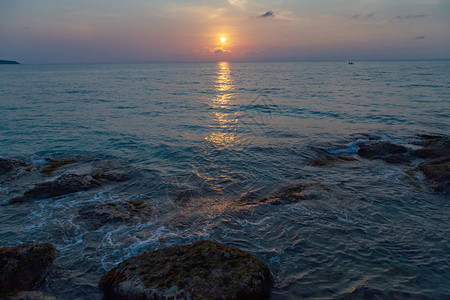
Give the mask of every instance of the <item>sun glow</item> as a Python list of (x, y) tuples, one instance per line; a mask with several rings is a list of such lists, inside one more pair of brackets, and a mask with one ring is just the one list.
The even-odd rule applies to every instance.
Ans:
[(225, 43), (227, 39), (225, 38), (227, 37), (221, 37), (220, 39), (221, 43)]

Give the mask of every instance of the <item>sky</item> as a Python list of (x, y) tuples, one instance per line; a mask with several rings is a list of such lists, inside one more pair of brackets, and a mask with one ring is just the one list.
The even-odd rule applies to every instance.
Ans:
[(402, 59), (450, 59), (450, 0), (220, 0), (24, 0), (0, 0), (0, 59), (18, 60), (23, 63), (95, 63), (251, 61), (357, 60)]

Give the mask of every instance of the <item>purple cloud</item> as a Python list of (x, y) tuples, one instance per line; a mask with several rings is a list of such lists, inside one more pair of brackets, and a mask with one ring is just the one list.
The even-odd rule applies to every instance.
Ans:
[(266, 18), (275, 17), (275, 13), (272, 11), (268, 11), (260, 15), (253, 17), (249, 17), (252, 18)]

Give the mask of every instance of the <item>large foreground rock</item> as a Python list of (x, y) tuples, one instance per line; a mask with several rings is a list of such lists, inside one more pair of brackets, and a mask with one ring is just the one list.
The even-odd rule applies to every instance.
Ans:
[(218, 299), (269, 299), (272, 280), (270, 269), (259, 259), (241, 250), (210, 241), (200, 241), (190, 244), (171, 247), (150, 252), (125, 260), (102, 277), (99, 284), (100, 289), (104, 292), (105, 299)]
[(25, 244), (15, 247), (4, 247), (0, 248), (0, 298), (11, 295), (18, 291), (25, 290), (31, 290), (40, 286), (43, 282), (49, 268), (52, 264), (56, 257), (56, 249), (52, 244), (48, 243), (42, 244)]

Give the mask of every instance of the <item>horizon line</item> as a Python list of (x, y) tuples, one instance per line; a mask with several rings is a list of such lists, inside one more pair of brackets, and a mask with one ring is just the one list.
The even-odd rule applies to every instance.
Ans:
[(408, 58), (404, 59), (400, 58), (384, 59), (347, 59), (349, 60), (341, 59), (326, 59), (292, 60), (233, 60), (229, 61), (225, 60), (197, 61), (145, 61), (123, 62), (57, 62), (24, 63), (17, 60), (12, 60), (18, 62), (22, 65), (75, 65), (114, 64), (155, 64), (162, 63), (160, 64), (177, 63), (217, 63), (221, 62), (236, 63), (286, 63), (309, 62), (352, 62), (391, 61), (435, 61), (450, 60), (450, 56), (449, 58)]

